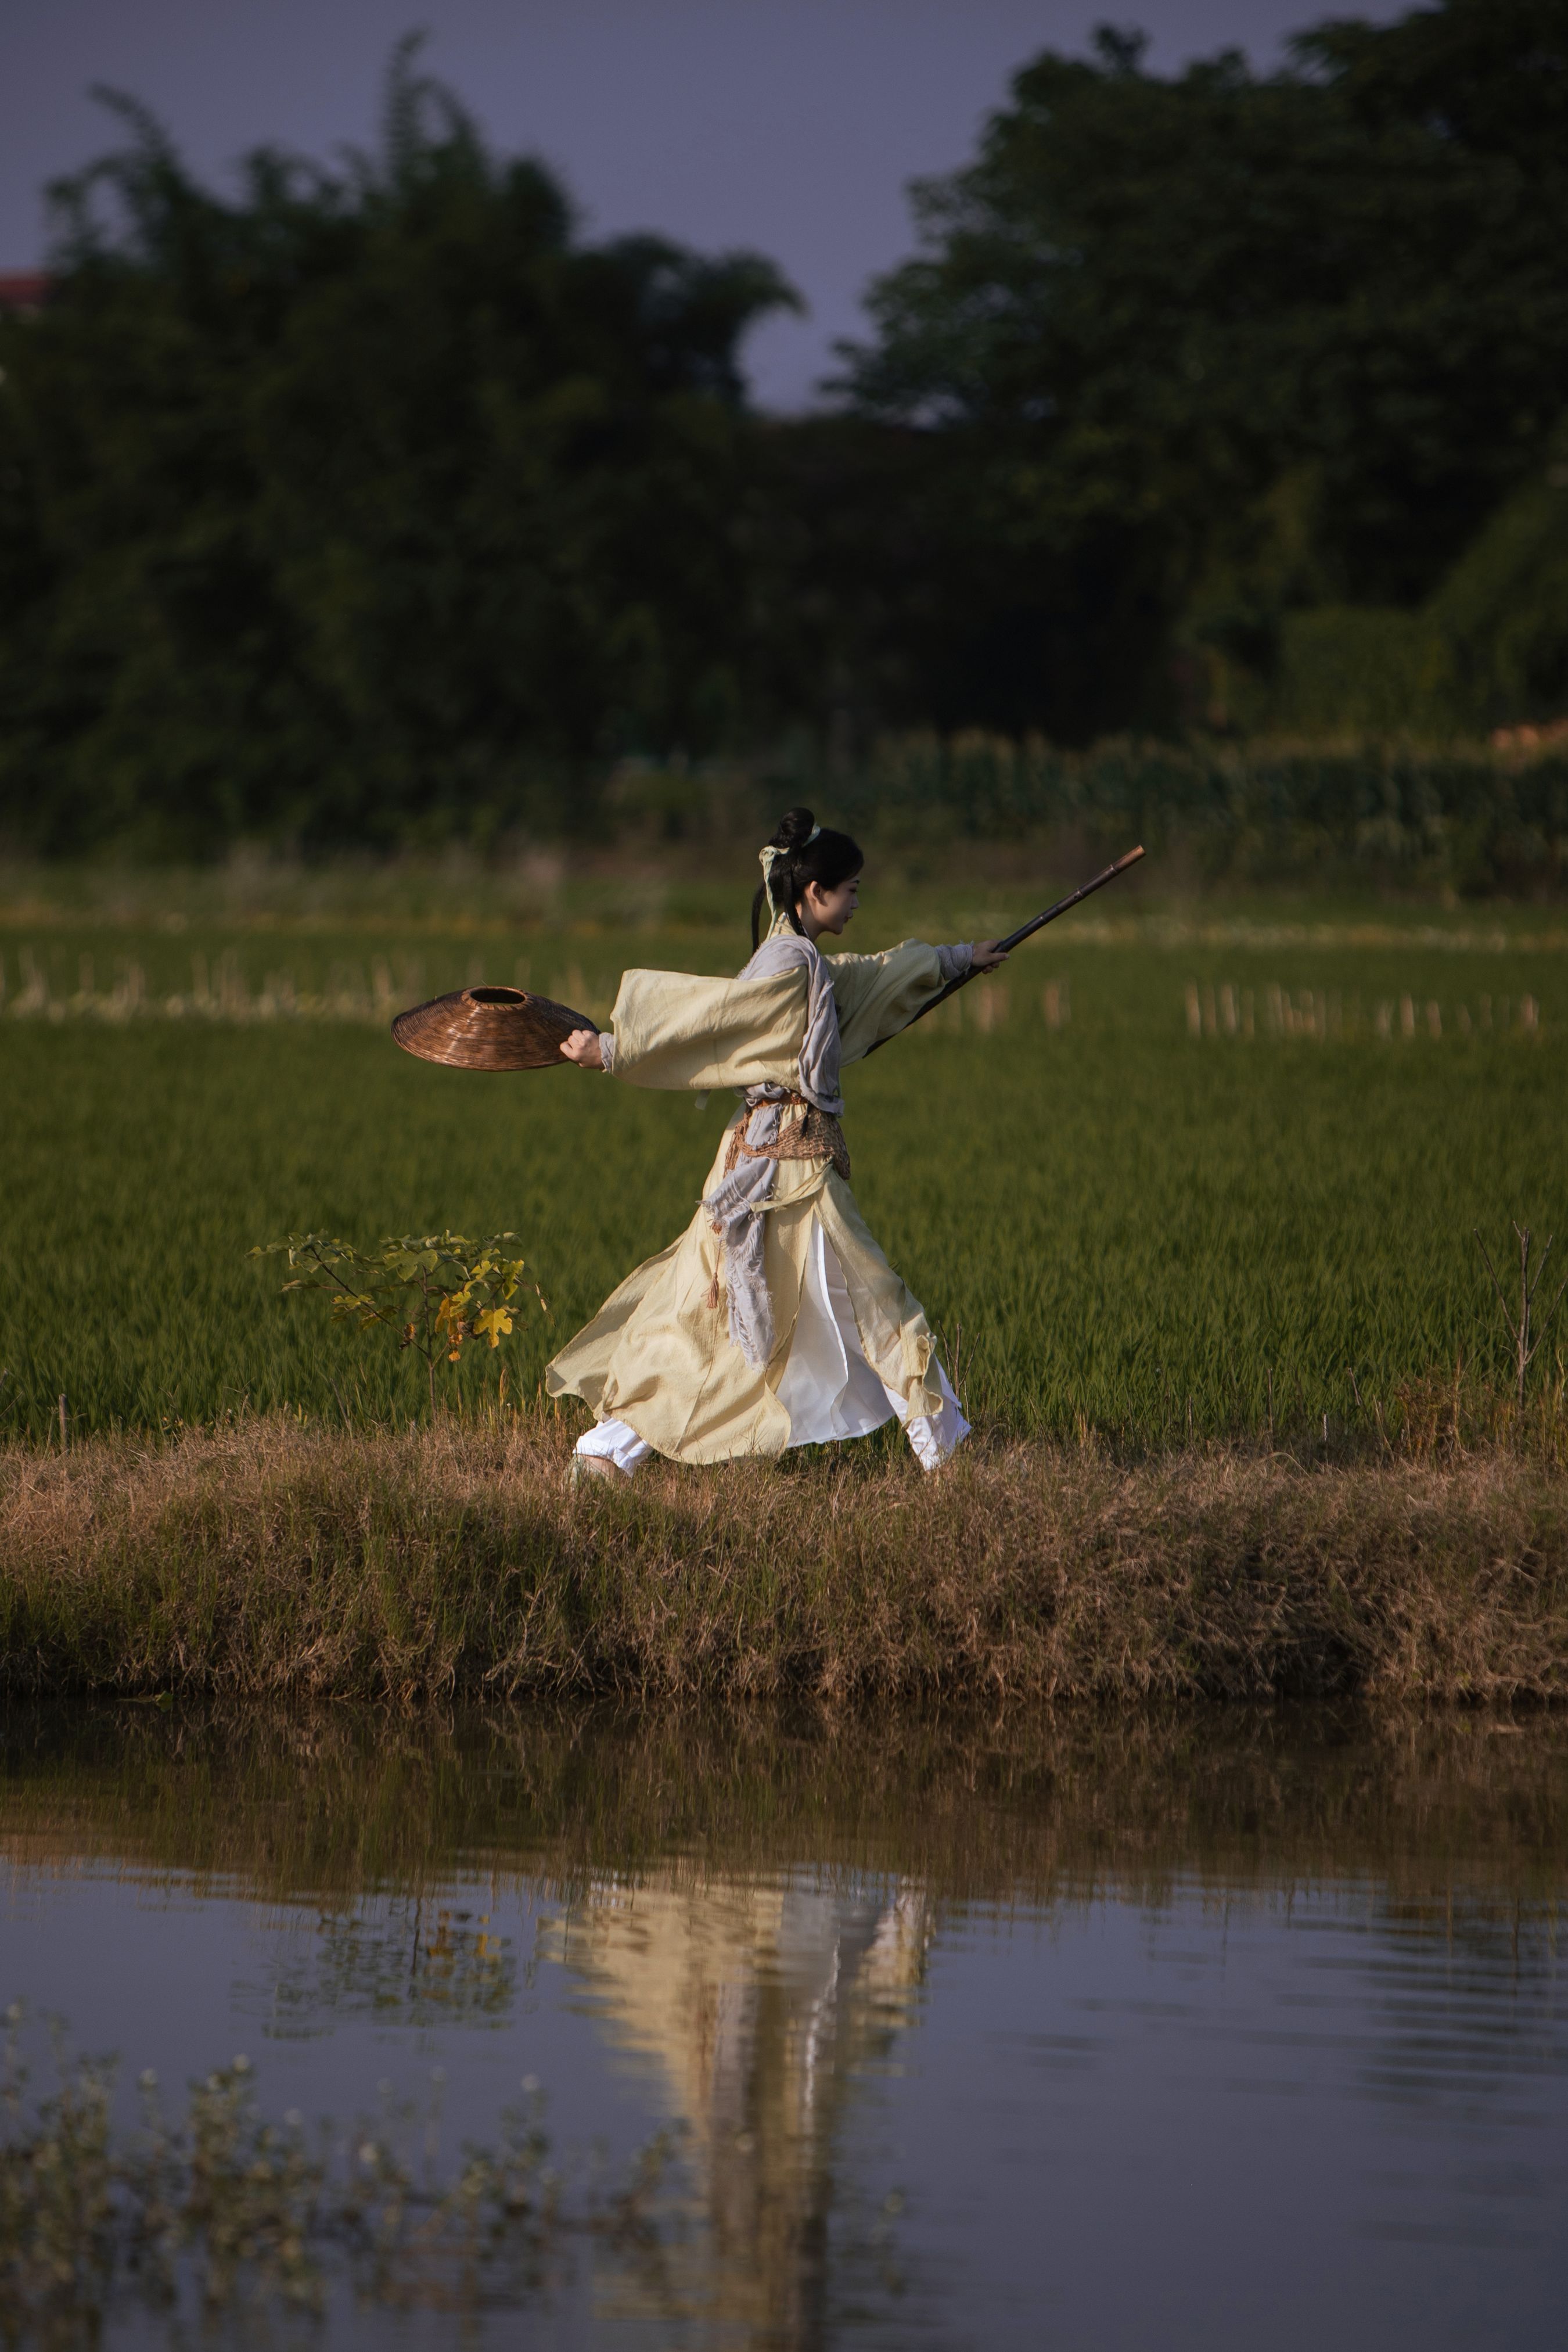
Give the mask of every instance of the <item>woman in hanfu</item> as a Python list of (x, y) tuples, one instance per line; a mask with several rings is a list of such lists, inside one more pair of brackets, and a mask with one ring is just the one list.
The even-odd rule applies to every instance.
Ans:
[(609, 1032), (575, 1031), (560, 1049), (569, 1060), (637, 1086), (740, 1094), (692, 1223), (675, 1243), (632, 1272), (546, 1370), (549, 1394), (578, 1394), (596, 1417), (577, 1445), (573, 1475), (627, 1475), (651, 1453), (699, 1465), (862, 1435), (897, 1416), (921, 1465), (936, 1469), (969, 1432), (920, 1306), (873, 1239), (850, 1188), (851, 1163), (841, 1126), (840, 1069), (895, 1034), (951, 979), (1006, 960), (994, 941), (938, 948), (911, 941), (880, 954), (823, 956), (819, 940), (841, 934), (856, 908), (862, 855), (855, 843), (795, 809), (762, 853), (763, 882), (752, 907), (753, 956), (734, 981), (640, 970), (623, 974)]

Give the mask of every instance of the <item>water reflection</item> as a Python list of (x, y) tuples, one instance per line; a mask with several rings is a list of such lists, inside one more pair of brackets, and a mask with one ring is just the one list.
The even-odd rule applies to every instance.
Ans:
[(321, 1914), (313, 1940), (301, 1948), (291, 1940), (261, 1987), (238, 1989), (235, 2007), (263, 2021), (269, 2034), (315, 2034), (351, 2019), (367, 2019), (423, 2028), (452, 2023), (503, 2021), (512, 2013), (519, 1985), (514, 1939), (493, 1930), (490, 1916), (455, 1903), (443, 1904), (418, 1896)]
[(706, 2226), (708, 2272), (700, 2294), (711, 2315), (743, 2331), (743, 2340), (795, 2347), (821, 2342), (826, 2316), (827, 2252), (837, 2118), (868, 2060), (883, 2055), (911, 2012), (932, 1931), (932, 1906), (918, 1889), (843, 1893), (789, 1882), (758, 1885), (668, 1871), (642, 1879), (596, 1882), (561, 1915), (548, 1947), (591, 1991), (595, 2008), (616, 2043), (659, 2070), (671, 2105), (691, 2131), (697, 2192)]
[[(0, 1853), (9, 1872), (1, 1988), (68, 2011), (81, 2038), (178, 2077), (238, 2047), (259, 2048), (277, 2101), (351, 2114), (377, 2078), (442, 2068), (455, 2129), (482, 2137), (524, 2076), (549, 2086), (556, 2131), (623, 2155), (663, 2121), (682, 2124), (687, 2199), (659, 2262), (605, 2274), (569, 2339), (799, 2348), (856, 2342), (1203, 2346), (1554, 2344), (1568, 2268), (1568, 1993), (1560, 1943), (1568, 1876), (1568, 1725), (1315, 1715), (854, 1726), (506, 1715), (418, 1725), (346, 1717), (172, 1721), (130, 1711), (10, 1716), (4, 1728)], [(884, 2207), (909, 2200), (890, 2256)]]

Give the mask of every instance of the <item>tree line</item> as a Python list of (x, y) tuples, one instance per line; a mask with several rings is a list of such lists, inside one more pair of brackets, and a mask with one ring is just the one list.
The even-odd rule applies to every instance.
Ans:
[(1236, 52), (1158, 76), (1139, 37), (1101, 28), (1086, 58), (1044, 53), (1020, 69), (966, 169), (915, 189), (915, 253), (872, 288), (867, 340), (843, 351), (828, 407), (792, 420), (751, 412), (740, 360), (748, 329), (798, 296), (764, 257), (695, 254), (656, 236), (587, 240), (560, 184), (535, 160), (497, 158), (405, 42), (392, 58), (378, 148), (329, 171), (264, 148), (227, 197), (197, 184), (155, 121), (120, 97), (121, 144), (54, 191), (57, 239), (42, 314), (0, 317), (0, 833), (46, 851), (114, 840), (199, 853), (245, 835), (318, 845), (591, 824), (604, 776), (624, 758), (853, 763), (891, 730), (977, 728), (1079, 745), (1112, 732), (1470, 735), (1568, 709), (1568, 0), (1446, 0), (1383, 26), (1334, 18), (1299, 35), (1281, 70), (1260, 75)]

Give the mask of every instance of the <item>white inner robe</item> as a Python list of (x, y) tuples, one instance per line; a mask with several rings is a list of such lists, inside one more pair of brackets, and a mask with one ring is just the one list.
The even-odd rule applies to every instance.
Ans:
[[(936, 1366), (944, 1402), (938, 1414), (907, 1418), (907, 1402), (885, 1386), (864, 1356), (841, 1268), (821, 1223), (813, 1219), (797, 1322), (777, 1395), (790, 1418), (789, 1446), (842, 1441), (866, 1435), (895, 1416), (903, 1422), (913, 1450), (925, 1469), (938, 1467), (971, 1431), (943, 1369)], [(608, 1418), (582, 1435), (575, 1448), (579, 1454), (606, 1457), (628, 1473), (649, 1455), (651, 1448), (627, 1423)]]

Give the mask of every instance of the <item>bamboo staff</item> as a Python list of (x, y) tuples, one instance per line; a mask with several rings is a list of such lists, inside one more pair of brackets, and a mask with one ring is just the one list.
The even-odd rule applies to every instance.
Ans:
[[(1144, 847), (1138, 845), (1070, 895), (1026, 922), (1008, 937), (997, 942), (999, 949), (1009, 951), (1124, 873), (1145, 856)], [(973, 970), (953, 980), (925, 1003), (904, 1025), (906, 1030), (979, 975)], [(867, 1056), (892, 1039), (883, 1038), (869, 1049)]]

